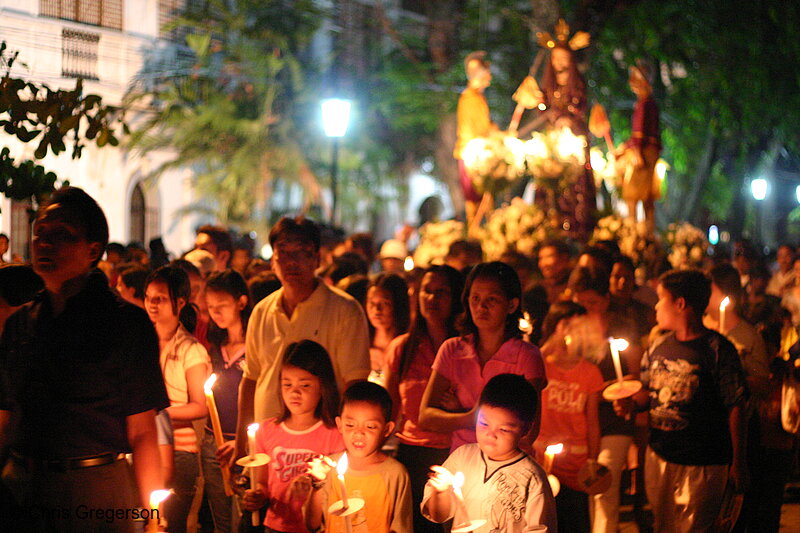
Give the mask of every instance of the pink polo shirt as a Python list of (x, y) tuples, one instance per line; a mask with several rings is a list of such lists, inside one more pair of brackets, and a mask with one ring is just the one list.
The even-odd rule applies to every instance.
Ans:
[[(508, 339), (481, 369), (472, 334), (462, 337), (452, 338), (445, 341), (440, 348), (433, 364), (433, 369), (449, 381), (462, 407), (468, 410), (475, 406), (486, 383), (494, 376), (506, 373), (522, 375), (529, 381), (538, 385), (540, 391), (546, 384), (547, 380), (543, 361), (539, 349), (534, 345), (517, 338)], [(464, 444), (477, 442), (474, 427), (453, 432), (451, 447), (451, 452)]]

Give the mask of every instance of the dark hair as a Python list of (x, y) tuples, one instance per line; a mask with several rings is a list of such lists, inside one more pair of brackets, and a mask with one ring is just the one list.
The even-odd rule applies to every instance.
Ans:
[(116, 242), (109, 242), (106, 247), (106, 254), (112, 253), (116, 253), (120, 255), (120, 257), (124, 257), (126, 250), (125, 246), (120, 243)]
[(100, 253), (92, 263), (92, 267), (96, 266), (102, 256), (109, 239), (109, 231), (106, 217), (102, 209), (94, 199), (82, 189), (70, 186), (65, 186), (55, 191), (39, 209), (37, 218), (41, 217), (49, 207), (57, 204), (69, 212), (69, 220), (82, 230), (87, 241), (91, 243), (99, 243), (101, 247)]
[(392, 401), (390, 395), (384, 387), (368, 381), (359, 381), (348, 387), (344, 393), (341, 404), (341, 411), (348, 403), (363, 402), (368, 403), (381, 409), (384, 421), (388, 423), (392, 420)]
[(336, 287), (344, 291), (358, 301), (365, 313), (366, 311), (366, 296), (368, 288), (370, 282), (369, 277), (363, 274), (354, 274), (341, 279), (336, 285)]
[(659, 284), (672, 295), (673, 298), (683, 298), (688, 306), (694, 313), (696, 319), (700, 320), (707, 307), (710, 298), (711, 288), (711, 281), (702, 271), (695, 269), (688, 269), (684, 270), (671, 270), (666, 272), (659, 277)]
[(458, 239), (460, 240), (453, 241), (450, 246), (447, 253), (447, 258), (456, 257), (465, 254), (473, 258), (478, 260), (478, 262), (482, 261), (483, 255), (482, 247), (480, 241), (473, 239)]
[(356, 274), (367, 275), (369, 270), (367, 262), (361, 254), (354, 252), (347, 252), (334, 258), (332, 262), (325, 270), (325, 275), (331, 279), (334, 286), (341, 280), (349, 276)]
[(217, 249), (218, 253), (222, 251), (229, 251), (232, 256), (233, 248), (233, 240), (229, 232), (223, 227), (211, 225), (203, 225), (197, 229), (196, 234), (207, 234)]
[[(240, 318), (243, 330), (246, 331), (248, 321), (252, 308), (250, 301), (250, 291), (243, 277), (236, 271), (232, 269), (227, 269), (224, 271), (212, 272), (206, 280), (205, 291), (223, 292), (232, 296), (235, 301), (238, 301), (241, 296), (247, 297), (247, 303), (240, 312)], [(228, 339), (228, 334), (227, 330), (221, 328), (212, 320), (209, 321), (209, 325), (207, 337), (209, 342), (215, 346), (220, 347), (226, 343)]]
[(202, 278), (202, 275), (199, 269), (196, 265), (189, 261), (181, 258), (182, 259), (176, 259), (171, 262), (170, 265), (175, 266), (179, 268), (185, 272), (188, 276), (195, 275)]
[(36, 294), (44, 288), (44, 282), (33, 270), (29, 265), (11, 264), (0, 266), (0, 297), (10, 306), (20, 306), (32, 300)]
[(740, 313), (743, 305), (747, 302), (745, 292), (741, 285), (741, 280), (738, 272), (731, 264), (721, 264), (712, 268), (709, 273), (712, 283), (716, 285), (723, 293), (731, 299), (732, 310), (736, 313)]
[(609, 277), (614, 261), (614, 256), (605, 249), (598, 246), (588, 246), (582, 251), (581, 255), (586, 255), (594, 260), (598, 266), (604, 270)]
[(589, 290), (593, 291), (602, 296), (609, 295), (609, 279), (607, 274), (603, 269), (598, 270), (587, 267), (579, 266), (572, 271), (569, 277), (567, 285), (573, 294)]
[[(150, 273), (145, 284), (145, 288), (154, 282), (163, 282), (167, 286), (168, 292), (171, 302), (173, 313), (177, 314), (182, 325), (191, 333), (193, 333), (197, 323), (197, 312), (190, 303), (191, 289), (189, 278), (187, 273), (177, 265), (171, 264), (161, 267)], [(177, 303), (177, 299), (183, 299), (185, 303), (179, 313)]]
[(294, 218), (282, 217), (272, 228), (269, 234), (269, 243), (274, 250), (277, 242), (283, 240), (298, 241), (302, 243), (311, 244), (316, 252), (319, 252), (321, 237), (318, 225), (314, 221), (300, 216)]
[(626, 255), (619, 255), (615, 257), (612, 267), (617, 264), (621, 265), (631, 272), (635, 274), (636, 270), (635, 266), (632, 259)]
[[(332, 364), (328, 353), (322, 345), (310, 340), (304, 340), (288, 345), (282, 359), (282, 367), (291, 366), (299, 368), (317, 377), (320, 382), (321, 398), (315, 410), (315, 416), (323, 421), (325, 426), (332, 428), (336, 427), (335, 419), (338, 413), (339, 403), (339, 393)], [(280, 399), (283, 410), (278, 422), (282, 422), (289, 418), (291, 414), (280, 393)]]
[(555, 91), (562, 91), (563, 102), (572, 102), (581, 96), (586, 94), (584, 80), (577, 67), (577, 60), (573, 51), (566, 43), (557, 42), (551, 50), (558, 49), (564, 50), (570, 55), (571, 59), (569, 67), (569, 81), (566, 87), (559, 86), (556, 76), (556, 72), (552, 65), (552, 60), (548, 57), (541, 83), (541, 88), (543, 92), (552, 94)]
[[(478, 405), (499, 408), (509, 411), (523, 424), (523, 428), (529, 429), (532, 424), (536, 419), (540, 401), (540, 397), (535, 387), (521, 375), (506, 373), (494, 376), (485, 385), (479, 399)], [(523, 434), (528, 432), (524, 429)]]
[(119, 276), (127, 287), (134, 289), (134, 297), (137, 299), (144, 299), (145, 283), (149, 274), (149, 270), (139, 264), (124, 264), (119, 269)]
[(373, 262), (375, 255), (375, 246), (373, 234), (366, 232), (362, 232), (360, 233), (355, 233), (349, 236), (347, 240), (349, 240), (354, 252), (360, 255), (369, 263)]
[[(424, 271), (422, 279), (428, 274), (442, 276), (446, 279), (451, 295), (451, 307), (446, 324), (447, 337), (455, 337), (458, 333), (456, 326), (456, 321), (463, 312), (463, 307), (461, 296), (464, 286), (464, 277), (459, 271), (447, 265), (432, 265)], [(399, 382), (403, 379), (421, 342), (428, 334), (427, 323), (420, 310), (419, 300), (421, 296), (421, 282), (415, 304), (415, 319), (410, 329), (408, 337), (400, 357), (399, 368)]]
[[(367, 289), (367, 296), (370, 288), (376, 288), (386, 291), (389, 295), (392, 304), (393, 322), (394, 332), (396, 336), (406, 333), (408, 330), (410, 318), (408, 286), (404, 278), (397, 274), (389, 273), (382, 273), (371, 279)], [(374, 326), (368, 320), (370, 339), (374, 338), (375, 330)]]
[(264, 271), (249, 279), (248, 283), (252, 304), (255, 305), (263, 299), (277, 290), (281, 288), (282, 284), (275, 273), (271, 271)]
[(557, 326), (560, 321), (576, 316), (583, 315), (587, 313), (586, 309), (582, 306), (576, 303), (569, 301), (559, 301), (552, 304), (544, 320), (542, 328), (542, 339), (545, 341), (554, 333)]
[(564, 241), (559, 239), (548, 239), (541, 244), (538, 249), (537, 254), (541, 252), (545, 248), (554, 248), (559, 255), (563, 255), (568, 257), (572, 255), (572, 250), (568, 244)]
[(476, 279), (489, 279), (497, 282), (506, 298), (510, 300), (515, 298), (519, 300), (516, 310), (506, 317), (504, 332), (506, 338), (519, 337), (521, 334), (519, 330), (519, 320), (522, 316), (522, 290), (519, 278), (515, 270), (506, 264), (498, 261), (481, 263), (473, 268), (467, 277), (462, 297), (464, 312), (459, 322), (459, 328), (464, 335), (473, 333), (477, 341), (478, 330), (473, 320), (469, 306), (469, 299), (471, 288)]
[(245, 278), (248, 282), (260, 274), (270, 270), (269, 262), (260, 257), (254, 257), (249, 261), (244, 273)]

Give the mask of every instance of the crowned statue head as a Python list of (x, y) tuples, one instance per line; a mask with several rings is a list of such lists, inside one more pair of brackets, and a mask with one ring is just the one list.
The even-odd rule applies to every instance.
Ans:
[(541, 47), (551, 50), (550, 60), (545, 68), (542, 84), (545, 91), (555, 91), (558, 87), (565, 88), (569, 93), (578, 92), (585, 93), (585, 82), (577, 67), (577, 63), (574, 56), (574, 52), (588, 46), (590, 42), (590, 37), (588, 33), (583, 31), (578, 31), (570, 38), (570, 28), (564, 19), (560, 19), (554, 29), (554, 36), (547, 32), (542, 32), (537, 34), (538, 41)]

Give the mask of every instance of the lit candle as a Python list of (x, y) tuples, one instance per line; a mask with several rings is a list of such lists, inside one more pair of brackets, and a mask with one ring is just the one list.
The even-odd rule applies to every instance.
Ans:
[(627, 349), (629, 345), (627, 340), (619, 338), (611, 338), (609, 341), (613, 362), (617, 378), (617, 381), (621, 383), (623, 380), (623, 374), (621, 364), (620, 356), (619, 352)]
[(413, 270), (415, 266), (412, 256), (407, 256), (404, 261), (404, 271), (409, 272)]
[(518, 326), (520, 331), (529, 335), (533, 330), (529, 313), (525, 311), (522, 316), (519, 320)]
[[(452, 485), (454, 494), (456, 499), (456, 513), (454, 513), (453, 526), (457, 527), (462, 524), (469, 524), (470, 521), (463, 498), (462, 488), (465, 480), (465, 476), (461, 471), (454, 473)], [(456, 518), (456, 514), (460, 511), (463, 517), (463, 521), (459, 522)]]
[(161, 489), (150, 492), (150, 502), (149, 500), (151, 514), (147, 526), (147, 533), (158, 533), (159, 517), (159, 513), (158, 511), (160, 503), (164, 501), (171, 493), (169, 490)]
[(719, 332), (725, 335), (725, 331), (727, 308), (730, 303), (730, 298), (726, 296), (720, 303), (719, 308), (720, 315), (719, 324)]
[(256, 449), (255, 442), (256, 433), (259, 428), (259, 423), (254, 423), (247, 426), (248, 444), (249, 460), (255, 460)]
[[(208, 410), (216, 445), (219, 449), (224, 443), (224, 439), (221, 428), (221, 425), (213, 391), (212, 389), (217, 379), (216, 373), (211, 375), (204, 384), (204, 391)], [(226, 495), (233, 496), (233, 491), (230, 485), (230, 471), (226, 468), (221, 468), (222, 476)]]
[(563, 443), (558, 444), (550, 445), (546, 447), (545, 454), (545, 461), (544, 468), (546, 473), (550, 474), (553, 464), (555, 455), (562, 453), (563, 449)]
[[(344, 452), (337, 464), (336, 468), (342, 495), (342, 512), (346, 511), (349, 507), (349, 500), (347, 494), (344, 476), (348, 467), (348, 462), (347, 453)], [(346, 530), (347, 533), (352, 533), (352, 522), (349, 514), (344, 517)]]

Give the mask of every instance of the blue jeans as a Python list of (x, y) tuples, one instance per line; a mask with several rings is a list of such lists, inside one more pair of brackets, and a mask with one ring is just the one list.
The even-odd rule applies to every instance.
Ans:
[(198, 454), (182, 451), (174, 451), (174, 471), (172, 487), (174, 492), (164, 503), (164, 513), (168, 522), (169, 533), (185, 533), (187, 529), (187, 520), (196, 490), (199, 474), (199, 461)]
[(213, 434), (205, 432), (201, 450), (202, 469), (205, 481), (204, 492), (210, 507), (216, 532), (226, 532), (231, 531), (233, 498), (226, 495), (220, 466), (216, 458), (217, 446)]

